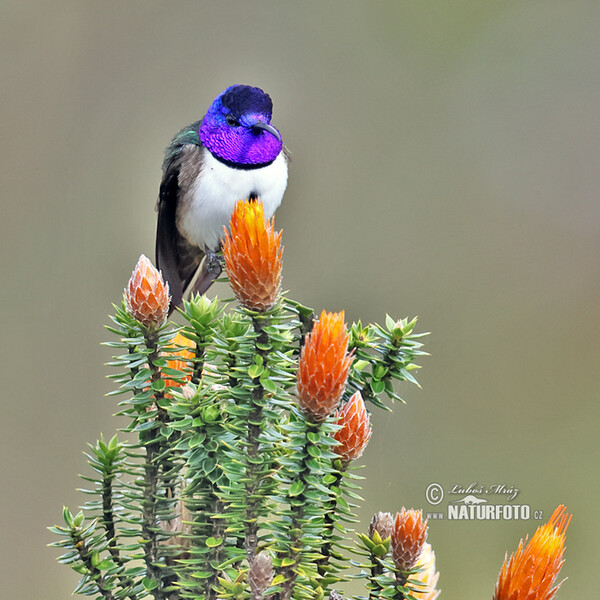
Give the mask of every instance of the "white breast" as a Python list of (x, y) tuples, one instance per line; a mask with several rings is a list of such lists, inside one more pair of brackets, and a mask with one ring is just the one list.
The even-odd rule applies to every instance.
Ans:
[(210, 249), (216, 249), (223, 234), (223, 226), (228, 226), (235, 204), (239, 199), (247, 199), (252, 193), (260, 198), (264, 207), (265, 215), (270, 218), (280, 204), (287, 184), (287, 161), (283, 152), (268, 166), (258, 169), (245, 170), (232, 168), (215, 159), (208, 150), (203, 149), (203, 167), (190, 191), (186, 202), (182, 202), (177, 217), (179, 231), (193, 244)]

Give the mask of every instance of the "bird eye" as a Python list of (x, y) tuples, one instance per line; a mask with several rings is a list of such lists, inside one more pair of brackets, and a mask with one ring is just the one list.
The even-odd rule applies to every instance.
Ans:
[(233, 127), (236, 127), (240, 125), (239, 121), (231, 114), (226, 115), (226, 120), (227, 124)]

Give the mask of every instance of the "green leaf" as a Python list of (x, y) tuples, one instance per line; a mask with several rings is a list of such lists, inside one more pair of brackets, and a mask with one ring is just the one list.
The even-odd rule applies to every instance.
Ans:
[(385, 382), (380, 380), (371, 380), (370, 385), (371, 389), (375, 395), (378, 395), (382, 393), (385, 389)]
[(277, 386), (273, 380), (268, 378), (261, 378), (260, 382), (265, 391), (269, 393), (274, 394), (277, 392)]
[(142, 581), (143, 586), (146, 591), (150, 591), (155, 589), (158, 587), (159, 583), (158, 581), (149, 577), (145, 577)]
[(184, 418), (178, 421), (174, 421), (169, 424), (169, 427), (174, 430), (181, 431), (189, 429), (194, 423), (192, 418), (190, 415), (186, 415)]
[(192, 448), (199, 446), (203, 444), (206, 438), (206, 434), (202, 433), (196, 433), (191, 438), (189, 443), (189, 447)]
[(357, 360), (353, 363), (353, 367), (356, 371), (361, 372), (370, 364), (368, 361), (364, 360)]
[(375, 544), (371, 551), (374, 556), (381, 558), (385, 557), (389, 551), (389, 538), (387, 538), (387, 543)]
[(307, 448), (307, 450), (308, 454), (314, 458), (320, 458), (322, 455), (321, 449), (318, 446), (310, 445)]
[(68, 526), (72, 527), (73, 518), (67, 506), (63, 506), (63, 519)]
[(397, 322), (388, 314), (386, 314), (385, 324), (388, 331), (392, 331), (396, 326), (397, 328)]
[(248, 373), (249, 375), (253, 380), (261, 376), (264, 371), (264, 367), (261, 365), (253, 364), (255, 365), (251, 365), (248, 369)]
[(164, 380), (160, 379), (159, 380), (153, 381), (151, 384), (152, 389), (157, 392), (162, 392), (165, 388), (166, 386)]
[(223, 540), (218, 538), (213, 537), (209, 537), (205, 542), (207, 547), (211, 548), (215, 548), (219, 546), (223, 543)]
[(116, 566), (114, 562), (111, 558), (105, 558), (99, 563), (98, 563), (97, 567), (99, 570), (106, 571), (115, 567)]
[(150, 421), (143, 422), (138, 424), (135, 428), (136, 431), (143, 431), (150, 430), (154, 428), (158, 427), (159, 424), (155, 421), (154, 420), (150, 420)]
[(304, 492), (305, 486), (303, 482), (301, 481), (295, 481), (290, 487), (289, 492), (289, 496), (292, 497), (298, 496)]
[(202, 412), (202, 416), (203, 420), (207, 423), (214, 423), (218, 421), (221, 417), (221, 411), (218, 405), (212, 405), (205, 408)]
[(379, 380), (383, 379), (387, 374), (388, 372), (388, 368), (383, 365), (379, 364), (378, 364), (374, 366), (372, 375), (374, 379)]
[(217, 459), (214, 457), (210, 457), (206, 459), (205, 459), (202, 465), (202, 469), (205, 475), (206, 474), (207, 475), (213, 472), (217, 466)]
[(320, 463), (316, 460), (311, 458), (306, 461), (306, 464), (311, 471), (319, 471), (321, 467)]

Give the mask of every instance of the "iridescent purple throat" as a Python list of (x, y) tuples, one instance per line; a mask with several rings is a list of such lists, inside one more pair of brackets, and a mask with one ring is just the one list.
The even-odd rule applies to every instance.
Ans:
[(231, 127), (224, 123), (219, 123), (220, 119), (211, 119), (207, 114), (199, 130), (199, 136), (202, 143), (215, 157), (233, 165), (265, 165), (275, 160), (282, 149), (282, 143), (272, 134), (263, 130), (253, 130), (243, 126)]

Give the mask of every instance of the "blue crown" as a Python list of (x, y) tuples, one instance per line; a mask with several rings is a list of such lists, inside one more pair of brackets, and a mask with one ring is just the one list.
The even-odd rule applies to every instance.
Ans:
[(230, 113), (239, 118), (245, 113), (255, 113), (263, 115), (270, 121), (272, 114), (272, 101), (268, 94), (259, 88), (245, 85), (235, 85), (228, 88), (220, 95), (221, 103), (224, 109), (229, 109)]

